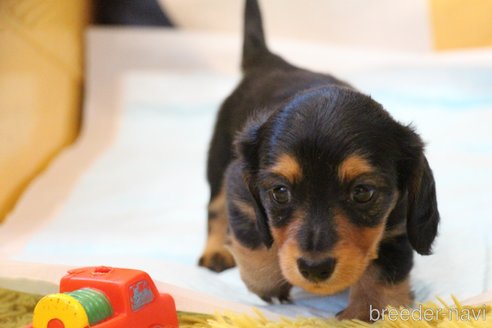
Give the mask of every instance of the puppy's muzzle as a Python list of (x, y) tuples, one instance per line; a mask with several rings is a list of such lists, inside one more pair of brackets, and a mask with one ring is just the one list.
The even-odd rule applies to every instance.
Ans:
[(315, 282), (321, 282), (328, 279), (332, 274), (335, 268), (336, 264), (336, 258), (330, 258), (320, 261), (313, 261), (301, 258), (300, 257), (297, 261), (299, 271), (304, 278), (310, 281)]

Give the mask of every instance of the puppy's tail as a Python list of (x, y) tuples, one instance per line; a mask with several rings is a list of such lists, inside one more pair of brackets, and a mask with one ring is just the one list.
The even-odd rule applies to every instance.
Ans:
[(259, 65), (264, 58), (271, 56), (271, 54), (266, 44), (264, 34), (261, 13), (257, 0), (246, 0), (244, 18), (244, 36), (243, 45), (242, 64), (242, 68), (245, 72), (249, 69)]

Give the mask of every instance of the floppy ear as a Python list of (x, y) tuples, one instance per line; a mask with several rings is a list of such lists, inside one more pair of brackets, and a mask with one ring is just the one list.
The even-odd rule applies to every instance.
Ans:
[(411, 245), (419, 254), (428, 255), (432, 253), (432, 244), (437, 234), (439, 220), (440, 220), (437, 203), (434, 177), (423, 151), (423, 143), (418, 135), (409, 128), (406, 128), (407, 137), (403, 144), (403, 150), (404, 158), (400, 161), (398, 170), (402, 180), (402, 190), (406, 191), (408, 200), (407, 225), (407, 234)]
[(262, 137), (264, 133), (264, 125), (269, 116), (261, 115), (255, 117), (246, 124), (241, 133), (237, 135), (235, 142), (237, 156), (241, 161), (242, 165), (243, 179), (247, 186), (252, 198), (256, 216), (256, 228), (262, 241), (268, 249), (273, 245), (273, 239), (268, 222), (268, 218), (262, 205), (257, 182), (257, 178), (259, 167), (259, 155)]

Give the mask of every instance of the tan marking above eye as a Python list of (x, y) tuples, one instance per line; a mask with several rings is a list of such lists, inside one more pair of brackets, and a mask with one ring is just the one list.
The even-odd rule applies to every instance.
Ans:
[(357, 154), (353, 154), (345, 158), (338, 168), (338, 175), (341, 181), (346, 181), (351, 180), (355, 178), (360, 175), (374, 172), (373, 166), (363, 157)]
[(299, 163), (295, 157), (289, 154), (281, 154), (274, 165), (270, 169), (270, 171), (276, 174), (284, 176), (288, 180), (292, 183), (298, 181), (302, 178), (302, 171), (301, 167)]

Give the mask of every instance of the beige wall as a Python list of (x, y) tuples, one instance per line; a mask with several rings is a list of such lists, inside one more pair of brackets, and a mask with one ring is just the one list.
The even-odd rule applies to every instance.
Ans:
[[(492, 0), (260, 0), (268, 37), (298, 38), (304, 40), (329, 43), (415, 51), (425, 51), (492, 46)], [(239, 33), (242, 22), (241, 14), (244, 0), (158, 0), (168, 12), (170, 16), (180, 27), (201, 30), (232, 31)]]
[(434, 46), (435, 50), (442, 50), (473, 47), (488, 47), (492, 46), (492, 0), (430, 0), (430, 8), (431, 24), (433, 32)]
[(4, 219), (25, 187), (34, 176), (41, 171), (60, 150), (74, 140), (78, 132), (82, 89), (82, 49), (83, 27), (88, 23), (89, 9), (89, 0), (71, 0), (67, 1), (53, 0), (0, 0), (0, 222)]

